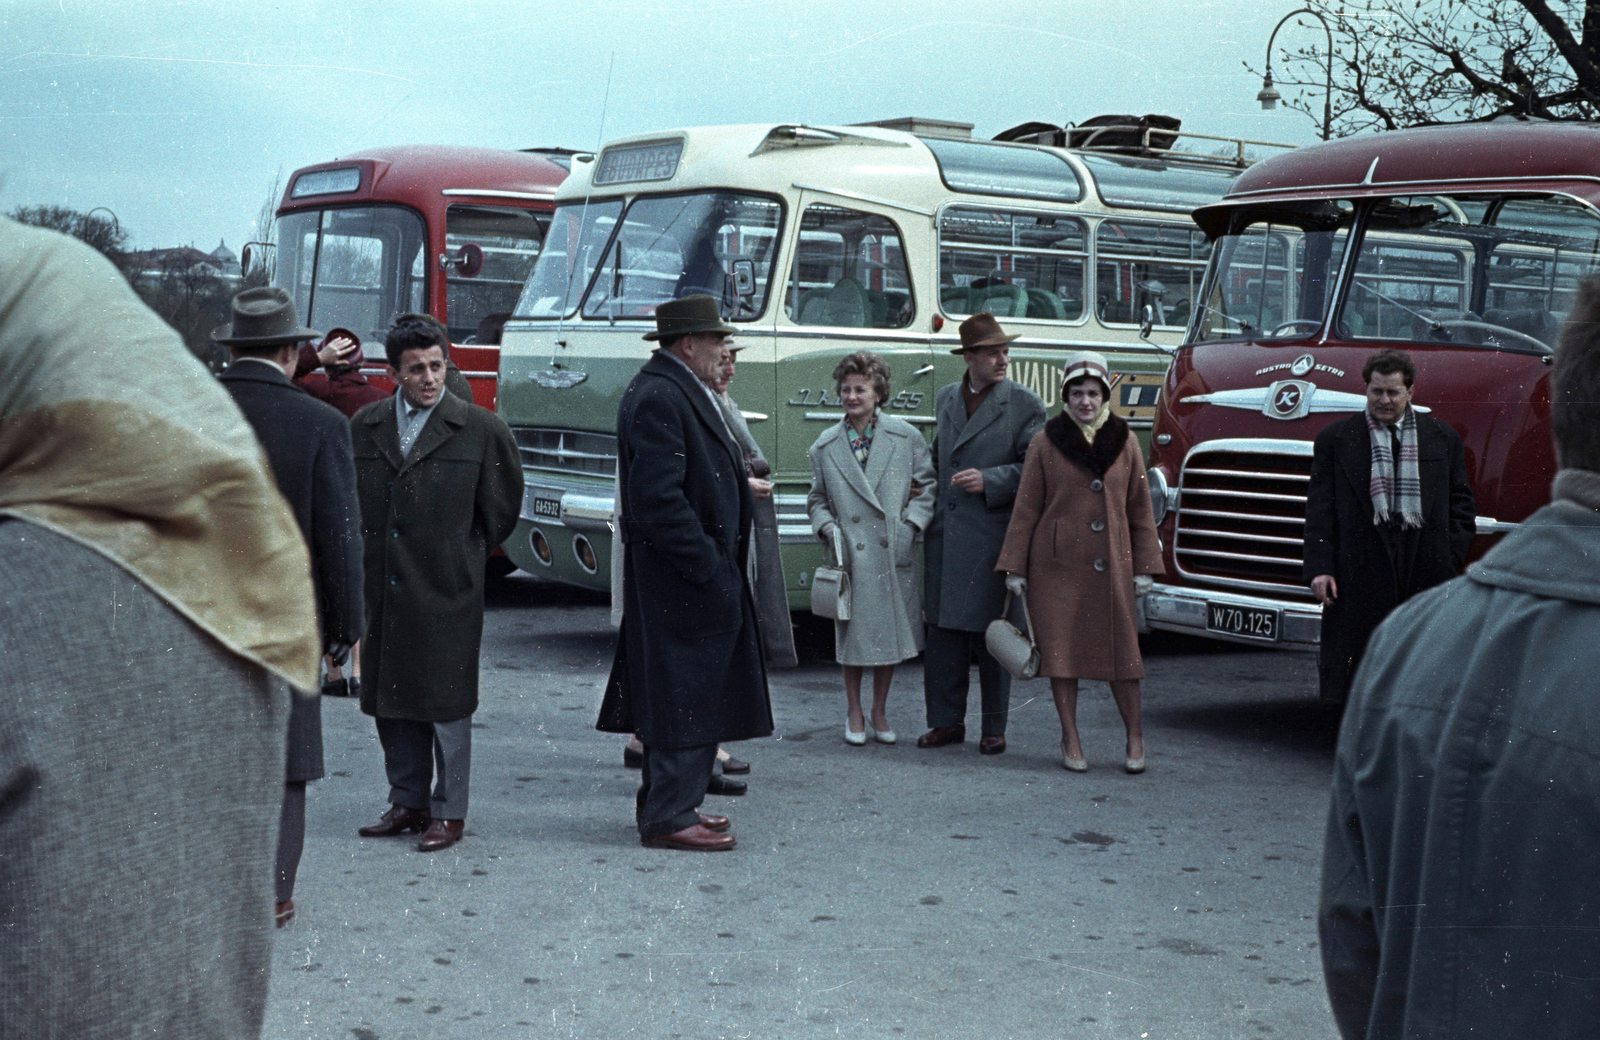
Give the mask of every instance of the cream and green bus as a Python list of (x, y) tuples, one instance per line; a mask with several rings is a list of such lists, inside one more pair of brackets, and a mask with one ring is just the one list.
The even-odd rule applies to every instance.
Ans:
[(823, 429), (843, 416), (829, 375), (842, 355), (866, 348), (884, 357), (894, 373), (887, 409), (933, 435), (935, 392), (962, 374), (956, 325), (968, 315), (989, 310), (1015, 335), (1010, 376), (1056, 407), (1061, 355), (1085, 347), (1106, 353), (1116, 377), (1113, 405), (1137, 428), (1148, 430), (1169, 356), (1188, 324), (1210, 248), (1188, 213), (1223, 196), (1247, 161), (1246, 142), (1223, 139), (1120, 138), (1105, 147), (1075, 139), (1075, 147), (975, 140), (963, 123), (908, 120), (856, 126), (759, 125), (694, 128), (620, 138), (577, 160), (557, 193), (553, 222), (502, 340), (498, 408), (519, 443), (527, 488), (520, 523), (504, 550), (522, 568), (537, 575), (601, 590), (609, 585), (617, 401), (646, 357), (656, 304), (696, 292), (717, 297), (742, 349), (730, 392), (771, 464), (791, 606), (807, 603), (809, 574), (821, 555), (806, 518), (807, 449)]

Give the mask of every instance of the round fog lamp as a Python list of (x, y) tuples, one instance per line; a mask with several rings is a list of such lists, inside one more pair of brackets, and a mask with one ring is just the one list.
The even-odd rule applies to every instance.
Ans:
[(1158, 526), (1162, 523), (1168, 511), (1171, 496), (1168, 482), (1164, 470), (1158, 466), (1152, 466), (1148, 471), (1148, 482), (1154, 523)]
[(543, 532), (537, 528), (533, 528), (529, 536), (530, 548), (540, 563), (548, 567), (553, 564), (553, 552)]
[(573, 541), (573, 551), (581, 567), (589, 574), (594, 574), (598, 571), (596, 556), (588, 539), (582, 535), (576, 535)]

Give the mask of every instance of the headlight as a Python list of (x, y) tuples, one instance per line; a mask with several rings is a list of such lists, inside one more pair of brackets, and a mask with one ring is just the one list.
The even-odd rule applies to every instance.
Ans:
[(1164, 471), (1160, 466), (1153, 466), (1148, 471), (1148, 482), (1155, 525), (1161, 525), (1170, 507), (1175, 507), (1176, 503)]

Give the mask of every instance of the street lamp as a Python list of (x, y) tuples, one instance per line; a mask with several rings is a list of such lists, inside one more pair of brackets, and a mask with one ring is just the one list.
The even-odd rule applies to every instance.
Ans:
[(1256, 99), (1261, 103), (1263, 111), (1272, 111), (1281, 99), (1281, 95), (1274, 85), (1271, 70), (1271, 53), (1277, 31), (1291, 18), (1303, 14), (1311, 15), (1321, 23), (1327, 35), (1327, 78), (1325, 86), (1325, 102), (1322, 126), (1322, 140), (1329, 140), (1331, 132), (1331, 102), (1333, 45), (1331, 29), (1325, 18), (1315, 10), (1303, 8), (1291, 12), (1280, 19), (1270, 35), (1267, 49), (1265, 73), (1261, 90)]

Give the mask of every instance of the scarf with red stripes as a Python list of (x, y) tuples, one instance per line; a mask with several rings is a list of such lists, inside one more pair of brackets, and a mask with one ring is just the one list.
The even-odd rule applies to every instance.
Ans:
[(1414, 411), (1408, 406), (1399, 424), (1399, 459), (1393, 457), (1390, 427), (1374, 418), (1369, 411), (1364, 413), (1369, 431), (1371, 448), (1371, 476), (1369, 490), (1374, 512), (1374, 525), (1385, 525), (1396, 514), (1402, 527), (1421, 528), (1423, 524), (1417, 429)]

